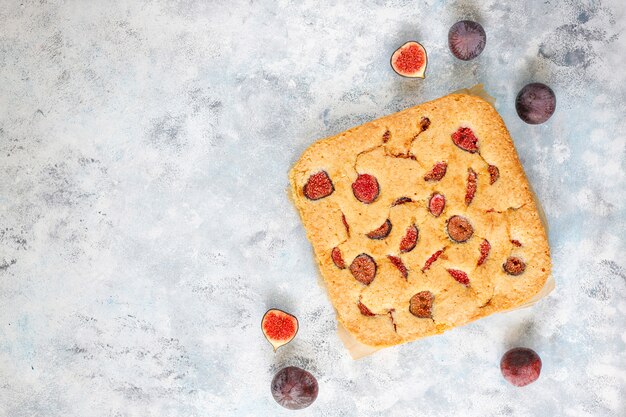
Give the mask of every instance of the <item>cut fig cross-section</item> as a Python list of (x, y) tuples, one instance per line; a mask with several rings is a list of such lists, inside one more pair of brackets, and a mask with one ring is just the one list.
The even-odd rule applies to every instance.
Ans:
[(447, 171), (447, 163), (442, 161), (443, 162), (436, 162), (435, 164), (429, 172), (425, 174), (424, 179), (426, 181), (440, 181), (445, 175)]
[(402, 276), (406, 279), (408, 278), (408, 270), (401, 259), (402, 258), (400, 258), (396, 256), (388, 255), (388, 258), (391, 263), (399, 270)]
[(466, 127), (461, 127), (455, 132), (451, 135), (454, 144), (461, 149), (470, 153), (476, 153), (478, 150), (478, 139), (470, 128)]
[(488, 256), (491, 249), (491, 246), (487, 239), (483, 239), (479, 247), (480, 254), (479, 258), (477, 262), (477, 266), (479, 266), (483, 264), (486, 260)]
[(399, 246), (400, 251), (404, 253), (409, 252), (415, 248), (419, 235), (419, 229), (413, 224), (407, 228), (405, 235), (401, 241)]
[(392, 224), (391, 222), (388, 218), (381, 226), (374, 230), (368, 233), (367, 232), (367, 237), (371, 239), (378, 240), (384, 239), (388, 236), (392, 229)]
[(391, 65), (396, 73), (402, 76), (412, 78), (424, 78), (427, 64), (427, 55), (423, 46), (417, 42), (413, 41), (409, 41), (398, 48), (393, 54), (391, 58)]
[(340, 269), (345, 269), (345, 263), (342, 254), (341, 250), (337, 247), (334, 247), (331, 252), (331, 258), (336, 267)]
[(423, 273), (424, 272), (430, 268), (433, 263), (437, 260), (442, 253), (443, 253), (444, 249), (441, 249), (432, 254), (426, 261), (423, 268), (421, 269)]
[(369, 285), (374, 279), (376, 275), (377, 269), (376, 263), (372, 257), (368, 254), (362, 253), (356, 257), (350, 265), (349, 269), (354, 278), (361, 283), (365, 285)]
[(358, 305), (359, 310), (361, 314), (368, 317), (372, 317), (376, 315), (370, 311), (368, 307), (359, 300)]
[(330, 195), (334, 192), (334, 187), (332, 182), (326, 171), (320, 171), (310, 176), (303, 188), (303, 193), (305, 197), (311, 200), (318, 200), (326, 197)]
[(460, 270), (452, 269), (447, 269), (447, 272), (458, 282), (466, 286), (469, 286), (470, 282), (469, 278), (466, 272)]
[(275, 351), (280, 347), (290, 342), (297, 334), (299, 326), (297, 318), (290, 314), (278, 309), (270, 309), (263, 316), (261, 325), (262, 331), (266, 338), (272, 345)]
[(435, 217), (439, 217), (442, 213), (445, 207), (445, 198), (443, 194), (436, 193), (431, 196), (428, 204), (428, 208), (431, 214), (435, 216)]
[(458, 243), (462, 243), (470, 239), (474, 232), (473, 227), (467, 218), (458, 215), (454, 215), (447, 222), (447, 231), (449, 236), (453, 241)]
[(373, 176), (369, 174), (359, 174), (357, 178), (352, 185), (353, 193), (356, 199), (365, 204), (369, 204), (375, 201), (379, 194), (380, 188), (377, 179)]
[(409, 302), (409, 309), (410, 313), (419, 318), (432, 318), (432, 308), (434, 299), (434, 295), (429, 291), (421, 291), (412, 296)]

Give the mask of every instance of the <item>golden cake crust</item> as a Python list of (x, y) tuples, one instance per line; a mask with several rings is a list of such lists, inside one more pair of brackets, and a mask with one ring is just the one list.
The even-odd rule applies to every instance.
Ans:
[[(376, 347), (390, 346), (441, 332), (496, 312), (510, 309), (523, 304), (540, 291), (549, 275), (551, 267), (547, 236), (522, 167), (509, 134), (501, 118), (491, 105), (478, 97), (462, 94), (452, 94), (370, 122), (317, 142), (306, 149), (289, 173), (292, 196), (314, 250), (324, 281), (340, 322), (359, 342)], [(375, 177), (380, 191), (373, 202), (365, 203), (356, 198), (352, 187), (359, 174), (367, 174)], [(375, 278), (368, 285), (356, 279), (349, 266), (359, 254), (368, 254), (376, 264)], [(453, 242), (448, 233), (448, 221), (455, 215), (467, 218), (473, 229), (473, 235), (463, 243)], [(332, 190), (327, 187), (323, 197), (313, 200), (305, 196), (305, 187), (311, 176), (324, 171), (332, 183)], [(433, 297), (430, 317), (417, 317), (409, 308), (411, 296), (428, 291)], [(451, 136), (461, 128), (469, 128), (478, 140), (477, 153), (465, 150), (455, 144)], [(410, 251), (401, 251), (401, 242), (413, 224), (419, 231), (417, 243)], [(428, 208), (431, 196), (436, 193), (445, 196), (444, 211), (437, 218)], [(520, 275), (512, 275), (505, 271), (504, 265), (511, 256), (523, 261), (525, 268)], [(437, 163), (447, 163), (445, 174), (439, 181), (427, 175)], [(383, 230), (382, 236), (370, 233), (390, 222), (392, 230)], [(486, 240), (490, 249), (483, 263), (478, 265)], [(476, 177), (476, 192), (467, 191), (471, 175)], [(454, 278), (455, 271), (463, 271), (470, 283)], [(405, 275), (389, 256), (399, 259), (407, 270)], [(428, 268), (424, 268), (428, 259), (438, 252), (439, 256)], [(333, 261), (333, 248), (345, 265)], [(500, 174), (493, 183), (494, 167)], [(404, 198), (404, 204), (393, 205), (400, 198)]]

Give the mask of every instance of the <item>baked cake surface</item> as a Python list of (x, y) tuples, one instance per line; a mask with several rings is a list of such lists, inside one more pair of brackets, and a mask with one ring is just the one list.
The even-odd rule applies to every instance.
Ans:
[(551, 265), (547, 237), (525, 175), (508, 132), (501, 118), (491, 105), (478, 97), (462, 94), (452, 94), (373, 121), (314, 143), (302, 155), (290, 172), (291, 190), (340, 323), (360, 342), (375, 347), (390, 346), (441, 332), (499, 311), (507, 310), (523, 304), (539, 292), (550, 274)]

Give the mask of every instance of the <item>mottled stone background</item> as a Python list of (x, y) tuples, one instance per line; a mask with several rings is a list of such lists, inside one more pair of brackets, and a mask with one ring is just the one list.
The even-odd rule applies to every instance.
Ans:
[[(0, 417), (254, 416), (626, 416), (626, 283), (625, 206), (626, 4), (622, 1), (513, 1), (346, 1), (38, 1), (0, 0)], [(531, 309), (491, 317), (440, 336), (386, 350), (359, 361), (352, 361), (338, 339), (333, 309), (317, 281), (318, 272), (302, 227), (286, 193), (288, 168), (313, 140), (478, 82), (484, 82), (512, 133), (523, 164), (549, 219), (557, 291)], [(268, 389), (274, 372), (286, 364), (302, 365), (319, 378), (320, 396), (312, 408), (296, 413), (278, 408)], [(529, 80), (548, 83), (558, 96), (557, 112), (546, 125), (526, 126), (514, 112), (514, 95)], [(532, 347), (541, 354), (544, 366), (540, 381), (520, 390), (502, 380), (498, 365), (503, 351), (518, 344)], [(489, 35), (485, 52), (473, 62), (456, 61), (447, 49), (447, 29), (460, 18), (480, 20)], [(260, 319), (268, 307), (280, 307), (298, 315), (302, 327), (295, 341), (275, 354), (260, 332)], [(430, 55), (426, 80), (401, 79), (388, 68), (390, 53), (408, 38), (422, 41)]]

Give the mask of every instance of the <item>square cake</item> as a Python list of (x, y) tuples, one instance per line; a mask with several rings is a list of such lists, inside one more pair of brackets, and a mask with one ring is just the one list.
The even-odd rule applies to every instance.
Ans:
[(374, 347), (385, 347), (440, 333), (485, 316), (522, 305), (540, 291), (550, 274), (551, 265), (547, 236), (530, 188), (508, 132), (501, 118), (492, 106), (481, 98), (464, 94), (452, 94), (373, 121), (317, 142), (307, 148), (289, 173), (293, 198), (311, 243), (338, 320), (359, 342)]

